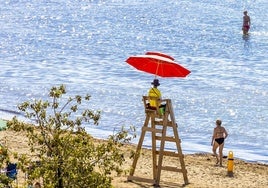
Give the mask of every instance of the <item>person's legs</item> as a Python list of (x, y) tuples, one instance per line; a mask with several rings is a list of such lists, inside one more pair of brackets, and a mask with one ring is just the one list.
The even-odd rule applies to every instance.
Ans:
[(220, 163), (219, 162), (219, 159), (217, 154), (216, 151), (219, 146), (219, 145), (215, 140), (213, 146), (212, 150), (214, 155), (215, 155), (216, 159), (216, 164)]
[(248, 34), (250, 27), (251, 26), (247, 26), (246, 33)]
[(244, 35), (248, 35), (249, 29), (251, 27), (247, 26), (243, 26), (243, 33)]
[(247, 34), (246, 33), (245, 28), (243, 25), (242, 32), (243, 30), (243, 35)]
[(223, 155), (223, 151), (224, 143), (222, 143), (219, 147), (219, 154), (220, 162), (220, 166), (222, 166)]

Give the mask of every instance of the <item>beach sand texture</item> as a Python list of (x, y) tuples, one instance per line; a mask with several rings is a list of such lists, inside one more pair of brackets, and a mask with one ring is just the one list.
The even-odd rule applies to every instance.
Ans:
[[(234, 164), (233, 177), (227, 176), (227, 159), (224, 159), (224, 167), (215, 166), (215, 158), (210, 154), (192, 154), (184, 156), (186, 157), (184, 158), (188, 174), (189, 184), (185, 186), (182, 173), (166, 171), (162, 171), (161, 175), (160, 184), (161, 187), (172, 188), (184, 187), (189, 188), (206, 188), (213, 187), (236, 188), (240, 187), (247, 188), (263, 188), (268, 187), (268, 165), (266, 164), (250, 163), (234, 158)], [(0, 131), (0, 139), (2, 144), (7, 144), (10, 150), (20, 153), (29, 153), (26, 137), (21, 134), (6, 130), (4, 131)], [(147, 149), (142, 149), (142, 153), (139, 159), (134, 175), (139, 177), (148, 178), (152, 178), (152, 163), (151, 150)], [(117, 188), (150, 188), (155, 186), (147, 183), (135, 181), (131, 182), (127, 182), (127, 178), (128, 174), (118, 177), (114, 176), (113, 185)], [(178, 158), (170, 157), (165, 157), (162, 164), (169, 165), (167, 164), (174, 166), (176, 163), (180, 168), (180, 164)], [(127, 156), (124, 165), (124, 169), (130, 169), (133, 160)], [(128, 147), (124, 147), (126, 155), (130, 155), (130, 150), (135, 149), (136, 145), (129, 145)], [(25, 181), (25, 176), (19, 171), (18, 180), (19, 185)]]

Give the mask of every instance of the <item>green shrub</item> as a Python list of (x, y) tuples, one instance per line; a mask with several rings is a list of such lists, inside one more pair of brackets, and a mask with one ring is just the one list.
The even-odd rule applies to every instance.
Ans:
[(114, 135), (112, 135), (105, 141), (99, 142), (86, 132), (83, 123), (97, 125), (100, 118), (101, 111), (93, 111), (87, 109), (83, 110), (79, 108), (84, 102), (91, 100), (89, 95), (82, 97), (78, 95), (74, 97), (64, 98), (66, 91), (65, 87), (62, 85), (58, 87), (52, 87), (49, 93), (50, 101), (35, 100), (31, 102), (25, 102), (19, 105), (18, 109), (25, 113), (26, 117), (37, 122), (34, 126), (21, 122), (15, 117), (8, 123), (8, 127), (13, 130), (26, 132), (28, 139), (30, 148), (32, 153), (36, 154), (36, 158), (24, 155), (17, 155), (22, 170), (28, 174), (28, 181), (42, 178), (44, 187), (49, 188), (77, 187), (78, 188), (84, 187), (91, 188), (102, 188), (111, 187), (111, 172), (122, 173), (121, 166), (125, 159), (124, 154), (120, 148), (136, 134), (129, 136), (129, 131), (123, 128)]

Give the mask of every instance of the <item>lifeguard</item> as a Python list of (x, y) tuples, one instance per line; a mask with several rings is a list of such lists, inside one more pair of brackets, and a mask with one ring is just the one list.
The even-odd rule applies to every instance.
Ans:
[[(157, 88), (160, 84), (158, 79), (154, 79), (152, 83), (150, 83), (154, 86), (149, 90), (148, 95), (150, 97), (154, 97), (159, 99), (160, 101), (161, 97), (161, 93), (159, 89)], [(149, 108), (154, 109), (156, 109), (156, 107), (158, 103), (158, 101), (154, 100), (151, 99), (149, 102)]]

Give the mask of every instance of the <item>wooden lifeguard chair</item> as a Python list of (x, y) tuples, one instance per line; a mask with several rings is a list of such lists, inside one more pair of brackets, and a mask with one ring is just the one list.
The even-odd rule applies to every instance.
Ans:
[[(181, 144), (180, 146), (181, 141), (178, 134), (177, 125), (175, 121), (172, 104), (170, 99), (159, 100), (159, 99), (153, 97), (143, 96), (143, 101), (145, 110), (146, 118), (142, 130), (141, 135), (139, 140), (129, 176), (128, 177), (128, 181), (139, 181), (144, 182), (151, 183), (156, 186), (159, 186), (160, 182), (161, 171), (163, 170), (177, 172), (182, 172), (184, 180), (184, 184), (188, 184), (187, 169), (186, 171), (184, 160), (184, 156), (182, 153)], [(151, 179), (134, 176), (134, 174), (140, 154), (142, 146), (146, 132), (150, 132), (152, 136), (152, 162), (153, 178)], [(176, 166), (163, 166), (163, 160), (164, 156), (176, 157), (180, 160), (177, 161), (180, 162), (180, 167)], [(165, 142), (170, 142), (175, 143), (177, 151), (174, 152), (165, 150)], [(157, 100), (159, 105), (154, 109), (149, 109), (148, 106), (149, 100)], [(173, 135), (167, 135), (167, 129), (170, 128), (173, 130)], [(165, 104), (165, 111), (160, 110), (158, 106), (160, 105), (161, 104)]]

